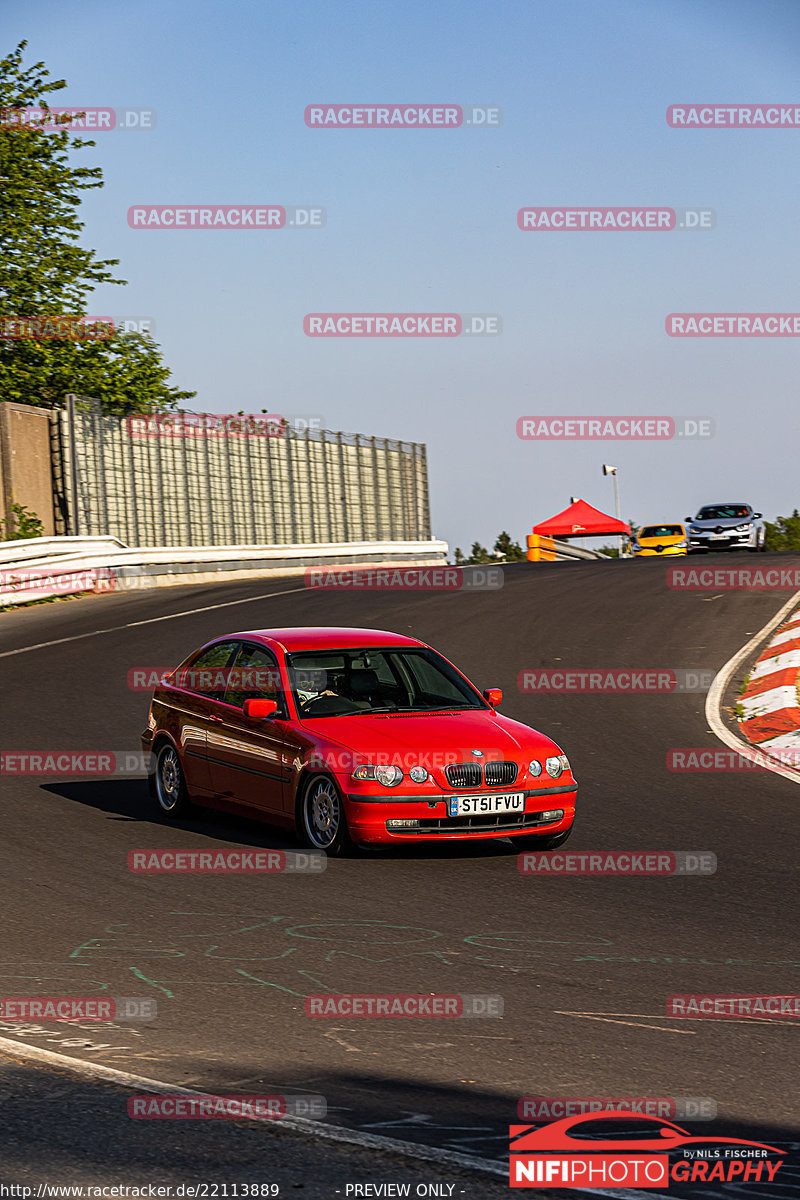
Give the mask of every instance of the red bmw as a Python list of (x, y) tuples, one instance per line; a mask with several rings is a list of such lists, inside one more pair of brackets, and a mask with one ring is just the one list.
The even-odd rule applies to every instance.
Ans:
[(418, 639), (373, 629), (309, 627), (230, 633), (203, 646), (161, 681), (154, 694), (141, 744), (152, 753), (151, 790), (162, 815), (183, 816), (192, 802), (205, 807), (240, 811), (292, 829), (305, 844), (334, 856), (358, 844), (513, 837), (521, 849), (551, 849), (567, 840), (574, 821), (577, 785), (563, 750), (545, 735), (496, 711), (503, 697), (499, 688), (480, 692), (446, 658)]

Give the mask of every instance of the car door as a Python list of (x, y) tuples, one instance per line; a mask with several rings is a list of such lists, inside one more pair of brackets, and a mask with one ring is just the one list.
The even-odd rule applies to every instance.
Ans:
[[(212, 706), (208, 728), (208, 759), (214, 793), (221, 798), (237, 801), (267, 812), (284, 813), (289, 809), (288, 789), (289, 767), (284, 761), (285, 735), (283, 727), (287, 709), (277, 661), (271, 651), (259, 644), (243, 642), (230, 669), (225, 692)], [(279, 705), (274, 718), (246, 717), (242, 708), (247, 699), (271, 699)]]
[(239, 643), (233, 639), (207, 646), (176, 675), (175, 683), (166, 689), (189, 792), (211, 792), (212, 784), (207, 755), (207, 737), (213, 703), (224, 694), (227, 669), (239, 647)]

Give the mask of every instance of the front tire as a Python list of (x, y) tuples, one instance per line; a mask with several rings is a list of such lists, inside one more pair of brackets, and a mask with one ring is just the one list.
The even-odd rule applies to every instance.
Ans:
[(161, 816), (170, 819), (175, 819), (187, 815), (192, 808), (178, 752), (170, 742), (164, 742), (156, 752), (155, 772), (151, 778), (151, 792)]
[(296, 830), (298, 839), (311, 849), (336, 857), (348, 856), (356, 850), (349, 833), (342, 792), (333, 778), (328, 775), (312, 775), (305, 781), (298, 797), (296, 815)]

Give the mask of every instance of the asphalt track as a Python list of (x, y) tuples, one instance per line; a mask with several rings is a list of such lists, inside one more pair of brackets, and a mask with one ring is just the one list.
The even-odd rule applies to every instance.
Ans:
[[(694, 1131), (756, 1138), (786, 1148), (790, 1159), (772, 1190), (750, 1187), (747, 1194), (787, 1196), (800, 1192), (797, 1021), (667, 1018), (666, 997), (676, 993), (794, 993), (800, 991), (797, 903), (800, 787), (769, 772), (679, 773), (666, 769), (670, 747), (721, 747), (705, 726), (703, 695), (524, 694), (516, 686), (520, 670), (542, 667), (720, 668), (789, 598), (791, 591), (685, 592), (667, 589), (663, 563), (616, 562), (509, 566), (502, 590), (466, 593), (305, 591), (292, 579), (92, 597), (1, 614), (5, 750), (137, 750), (148, 698), (126, 686), (130, 668), (171, 667), (195, 646), (226, 631), (296, 624), (350, 624), (408, 632), (443, 650), (481, 687), (503, 687), (502, 712), (549, 732), (570, 756), (579, 782), (579, 820), (569, 850), (706, 850), (719, 858), (715, 876), (679, 878), (523, 878), (510, 842), (461, 847), (423, 846), (335, 861), (319, 876), (138, 876), (126, 870), (132, 848), (294, 847), (292, 839), (261, 823), (212, 813), (173, 826), (154, 819), (141, 779), (4, 778), (0, 862), (3, 884), (0, 993), (155, 997), (158, 1019), (109, 1029), (0, 1022), (0, 1036), (177, 1085), (224, 1093), (313, 1093), (327, 1098), (328, 1123), (502, 1162), (520, 1096), (712, 1097), (719, 1109), (716, 1123), (679, 1121)], [(504, 996), (502, 1020), (310, 1020), (303, 1013), (304, 996), (316, 992), (489, 993)], [(14, 1101), (41, 1084), (42, 1072), (16, 1062), (1, 1069), (7, 1167), (72, 1168), (68, 1150), (55, 1150), (53, 1162)], [(331, 1191), (350, 1180), (346, 1165), (317, 1147), (306, 1158)], [(168, 1123), (170, 1143), (180, 1159), (198, 1139), (198, 1122)], [(124, 1122), (115, 1144), (118, 1166), (138, 1155), (139, 1123)], [(793, 557), (736, 555), (736, 566), (797, 565)], [(698, 1197), (732, 1195), (718, 1185), (694, 1185), (687, 1194)], [(388, 1162), (370, 1169), (372, 1181), (401, 1178)], [(462, 1194), (492, 1195), (489, 1178)], [(713, 556), (701, 564), (731, 566), (731, 557)], [(440, 1178), (422, 1165), (415, 1179)]]

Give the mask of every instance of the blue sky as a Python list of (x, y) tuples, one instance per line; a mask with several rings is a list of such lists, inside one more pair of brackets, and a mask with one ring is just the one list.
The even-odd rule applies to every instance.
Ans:
[[(676, 520), (714, 499), (748, 499), (770, 519), (800, 504), (793, 432), (797, 425), (797, 339), (672, 339), (663, 322), (669, 312), (798, 312), (799, 130), (670, 129), (664, 116), (668, 105), (683, 102), (800, 103), (800, 6), (793, 0), (532, 0), (494, 4), (240, 0), (234, 7), (211, 0), (29, 2), (2, 17), (6, 48), (27, 37), (28, 53), (70, 84), (54, 103), (156, 109), (154, 131), (102, 133), (75, 161), (103, 167), (105, 188), (86, 197), (84, 242), (104, 257), (119, 257), (127, 288), (100, 288), (93, 312), (149, 316), (176, 384), (197, 390), (196, 408), (322, 414), (326, 427), (427, 442), (434, 532), (454, 545), (492, 542), (502, 527), (518, 539), (575, 495), (612, 510), (613, 488), (600, 472), (603, 461), (619, 466), (623, 514), (640, 522)], [(536, 205), (710, 206), (718, 219), (713, 232), (533, 233), (517, 229), (517, 209)], [(310, 339), (302, 331), (304, 314), (329, 311), (499, 313), (504, 325), (500, 337), (443, 339)], [(519, 415), (702, 415), (715, 419), (715, 437), (693, 442), (520, 442), (515, 431)], [(129, 205), (202, 203), (316, 205), (327, 212), (327, 225), (315, 231), (132, 230), (125, 219)], [(311, 102), (486, 104), (503, 108), (500, 128), (339, 130), (306, 128), (302, 113)]]

